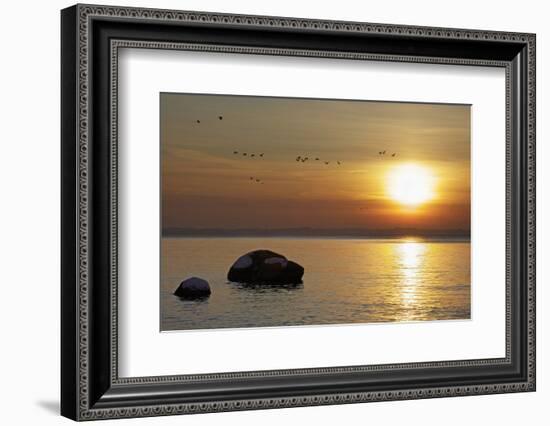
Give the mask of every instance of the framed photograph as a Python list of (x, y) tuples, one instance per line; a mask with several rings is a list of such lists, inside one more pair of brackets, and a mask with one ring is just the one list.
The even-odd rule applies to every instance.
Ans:
[(61, 412), (73, 420), (84, 420), (535, 391), (535, 34), (84, 5), (77, 5), (61, 11), (62, 85), (62, 343)]

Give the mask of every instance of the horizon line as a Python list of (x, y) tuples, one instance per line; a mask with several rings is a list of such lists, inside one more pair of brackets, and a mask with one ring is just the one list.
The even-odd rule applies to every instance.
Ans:
[(162, 229), (161, 236), (216, 236), (220, 237), (229, 236), (233, 237), (246, 236), (250, 237), (253, 236), (264, 237), (273, 236), (296, 237), (430, 237), (465, 238), (470, 239), (471, 234), (470, 230), (460, 229), (427, 229), (422, 230), (413, 228), (401, 228), (379, 229), (357, 228), (309, 228), (305, 227), (299, 228), (280, 228), (274, 229), (252, 228), (240, 228), (236, 229), (218, 228), (187, 228), (171, 227)]

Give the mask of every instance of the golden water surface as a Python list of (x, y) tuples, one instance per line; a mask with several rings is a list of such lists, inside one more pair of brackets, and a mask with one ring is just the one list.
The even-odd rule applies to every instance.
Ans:
[[(457, 241), (433, 241), (310, 238), (163, 238), (161, 258), (160, 330), (174, 330), (359, 323), (463, 319), (470, 319), (470, 243)], [(227, 282), (227, 271), (234, 261), (243, 254), (256, 249), (267, 249), (280, 253), (302, 265), (305, 269), (303, 285), (282, 287), (253, 287)], [(197, 301), (183, 301), (172, 294), (181, 281), (191, 276), (201, 277), (209, 282), (212, 292), (208, 299)]]

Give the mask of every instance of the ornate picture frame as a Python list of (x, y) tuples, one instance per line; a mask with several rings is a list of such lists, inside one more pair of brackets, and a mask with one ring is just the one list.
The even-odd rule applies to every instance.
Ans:
[[(257, 409), (531, 391), (535, 390), (535, 34), (378, 24), (87, 5), (77, 5), (61, 11), (62, 98), (62, 267), (61, 300), (62, 339), (61, 414), (75, 420), (85, 420)], [(502, 358), (350, 366), (149, 377), (118, 377), (117, 261), (118, 253), (117, 119), (118, 49), (130, 47), (140, 49), (188, 50), (248, 54), (500, 67), (506, 71), (506, 356)]]

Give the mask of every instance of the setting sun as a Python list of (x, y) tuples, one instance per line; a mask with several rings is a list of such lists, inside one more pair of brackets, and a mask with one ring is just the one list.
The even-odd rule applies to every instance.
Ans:
[(391, 169), (388, 175), (387, 186), (387, 190), (390, 197), (395, 201), (408, 206), (416, 206), (431, 200), (434, 196), (435, 179), (430, 169), (414, 164), (402, 164)]

